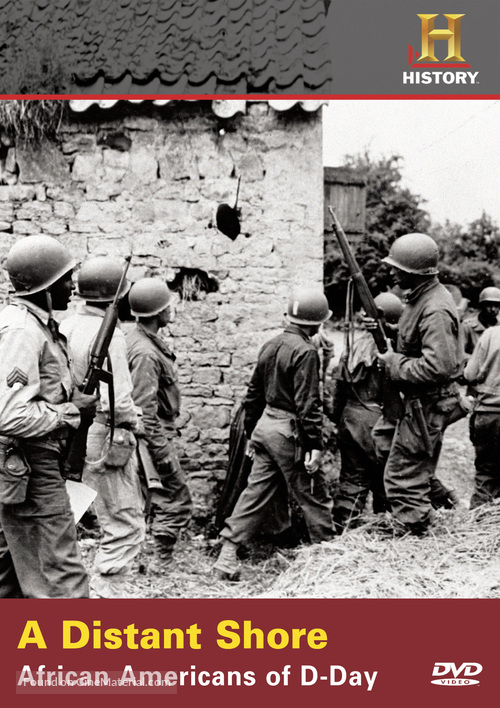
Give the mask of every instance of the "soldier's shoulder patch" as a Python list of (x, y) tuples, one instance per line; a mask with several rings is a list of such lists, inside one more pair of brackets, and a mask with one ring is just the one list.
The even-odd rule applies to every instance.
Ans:
[(8, 387), (13, 387), (18, 382), (22, 387), (28, 384), (28, 375), (24, 371), (17, 367), (15, 367), (6, 378), (6, 380)]

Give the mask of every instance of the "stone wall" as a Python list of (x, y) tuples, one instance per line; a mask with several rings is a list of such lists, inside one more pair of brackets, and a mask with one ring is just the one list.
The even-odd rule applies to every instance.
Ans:
[[(132, 280), (152, 273), (173, 281), (185, 268), (201, 270), (217, 283), (215, 292), (197, 292), (198, 280), (190, 280), (195, 299), (179, 298), (176, 319), (169, 327), (178, 359), (183, 395), (182, 436), (179, 440), (183, 465), (189, 474), (199, 520), (210, 517), (216, 500), (216, 482), (225, 476), (230, 417), (242, 396), (260, 345), (280, 327), (291, 283), (323, 281), (323, 178), (320, 112), (307, 113), (298, 108), (278, 114), (266, 102), (248, 104), (247, 113), (225, 120), (213, 115), (210, 101), (171, 103), (161, 109), (146, 102), (139, 105), (120, 103), (108, 111), (96, 107), (81, 114), (71, 113), (59, 130), (57, 141), (34, 149), (15, 145), (18, 184), (0, 186), (0, 256), (3, 261), (12, 243), (20, 237), (41, 232), (57, 237), (82, 261), (88, 254), (126, 255), (133, 249)], [(215, 209), (219, 202), (234, 203), (239, 175), (242, 232), (233, 242), (215, 228)], [(0, 281), (0, 296), (6, 300), (7, 284), (4, 271)]]

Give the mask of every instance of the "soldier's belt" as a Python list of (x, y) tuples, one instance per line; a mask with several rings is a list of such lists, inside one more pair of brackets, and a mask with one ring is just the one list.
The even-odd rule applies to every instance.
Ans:
[(43, 436), (38, 437), (34, 438), (24, 439), (28, 442), (63, 442), (67, 440), (69, 436), (69, 429), (66, 425), (53, 431)]
[(457, 395), (459, 391), (459, 387), (457, 382), (454, 381), (438, 387), (430, 387), (428, 388), (423, 385), (419, 385), (407, 390), (403, 387), (402, 390), (405, 400), (411, 401), (417, 399), (423, 402), (426, 401), (432, 402), (439, 399)]
[(284, 419), (296, 419), (295, 413), (283, 409), (277, 408), (268, 404), (267, 404), (263, 412), (268, 414), (272, 417)]

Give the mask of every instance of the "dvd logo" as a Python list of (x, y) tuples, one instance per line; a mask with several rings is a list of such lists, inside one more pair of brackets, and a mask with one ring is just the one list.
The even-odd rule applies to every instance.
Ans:
[(436, 662), (434, 666), (432, 675), (441, 677), (430, 682), (437, 685), (459, 686), (479, 684), (478, 680), (470, 678), (469, 677), (478, 675), (482, 670), (482, 664), (471, 662), (464, 662), (458, 668), (455, 663), (449, 662)]

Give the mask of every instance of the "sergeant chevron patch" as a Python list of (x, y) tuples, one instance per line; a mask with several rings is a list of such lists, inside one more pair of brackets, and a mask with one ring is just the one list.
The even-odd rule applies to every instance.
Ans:
[(6, 378), (6, 380), (8, 387), (13, 387), (16, 383), (20, 383), (22, 387), (28, 384), (28, 377), (26, 373), (16, 366)]

